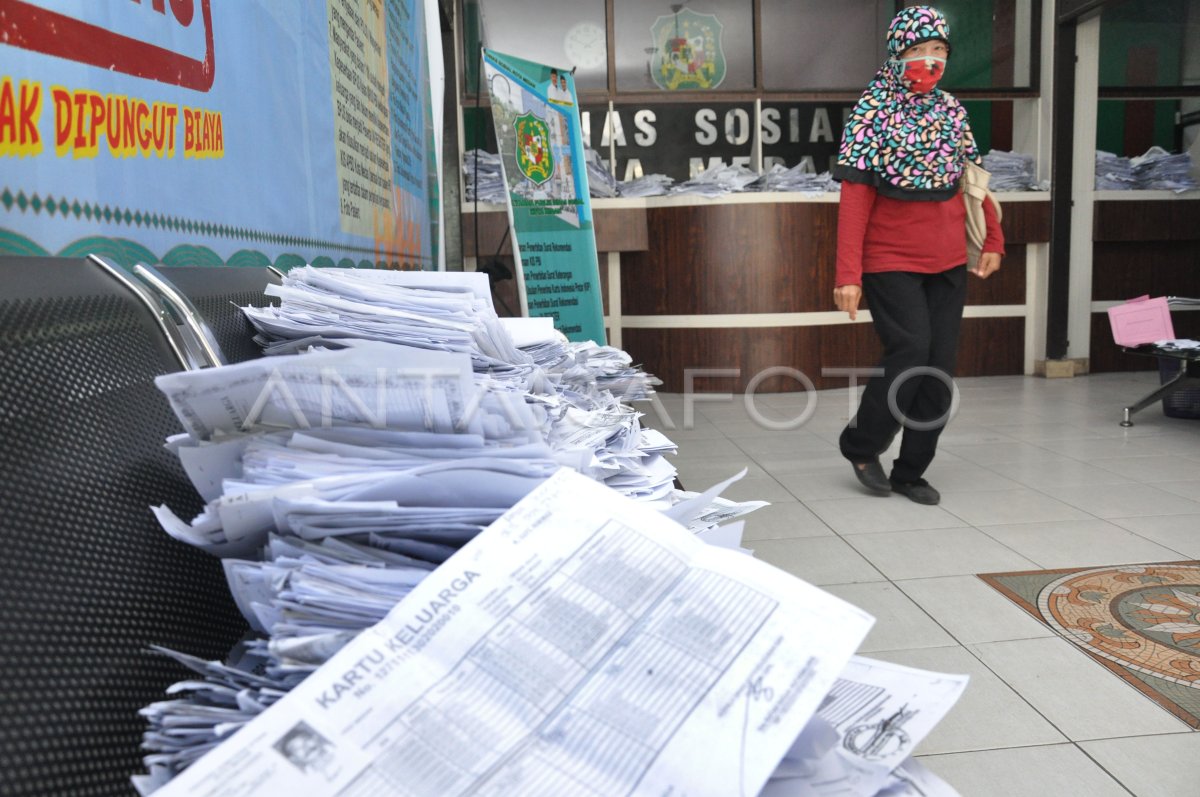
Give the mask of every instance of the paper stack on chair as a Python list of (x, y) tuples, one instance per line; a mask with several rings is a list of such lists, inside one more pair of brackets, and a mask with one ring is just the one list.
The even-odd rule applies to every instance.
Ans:
[[(159, 789), (212, 750), (216, 779), (198, 772), (168, 786), (170, 794), (235, 794), (253, 769), (278, 789), (305, 788), (305, 794), (340, 793), (351, 770), (387, 791), (402, 782), (413, 794), (456, 794), (417, 749), (435, 734), (455, 733), (454, 750), (480, 752), (490, 764), (453, 777), (473, 783), (510, 759), (513, 777), (541, 779), (554, 771), (544, 754), (577, 768), (604, 748), (583, 720), (591, 711), (629, 720), (610, 741), (660, 750), (640, 764), (624, 752), (594, 775), (599, 783), (627, 784), (635, 770), (663, 785), (692, 783), (695, 794), (718, 782), (758, 791), (816, 709), (869, 626), (869, 618), (808, 585), (740, 555), (740, 528), (720, 524), (764, 504), (720, 500), (726, 482), (697, 495), (673, 490), (674, 468), (662, 457), (675, 446), (659, 432), (642, 429), (628, 399), (652, 397), (654, 382), (616, 348), (568, 343), (539, 320), (500, 321), (492, 312), (483, 275), (299, 270), (275, 291), (283, 302), (277, 310), (246, 310), (270, 348), (321, 341), (313, 350), (157, 379), (187, 432), (168, 442), (206, 502), (203, 514), (187, 523), (162, 506), (155, 512), (169, 534), (222, 556), (236, 603), (257, 635), (219, 664), (163, 650), (202, 677), (173, 686), (168, 699), (145, 708), (148, 775), (133, 779), (143, 794)], [(411, 735), (409, 753), (341, 735), (359, 722), (330, 724), (325, 710), (337, 704)], [(728, 737), (730, 760), (714, 760), (703, 777), (668, 763), (696, 759), (697, 731), (707, 740)], [(644, 661), (619, 663), (640, 650), (625, 633), (655, 628)], [(520, 793), (562, 794), (565, 784), (524, 780)], [(299, 736), (311, 750), (328, 741), (319, 763), (300, 760)], [(263, 753), (261, 733), (244, 727), (274, 728), (286, 725)], [(763, 716), (747, 751), (745, 712)], [(717, 679), (730, 705), (715, 703), (704, 678)], [(699, 705), (680, 690), (684, 685), (708, 696)], [(590, 705), (549, 707), (574, 695)], [(221, 750), (234, 750), (238, 765), (223, 763)], [(302, 721), (287, 718), (296, 705), (304, 705)]]
[(146, 708), (155, 772), (136, 781), (143, 793), (217, 797), (255, 793), (256, 784), (315, 797), (369, 793), (542, 795), (583, 794), (947, 795), (954, 791), (908, 759), (913, 749), (959, 697), (966, 680), (852, 657), (873, 622), (864, 612), (767, 564), (701, 543), (670, 519), (564, 469), (524, 498), (442, 566), (426, 574), (385, 560), (376, 551), (328, 540), (319, 545), (271, 538), (262, 564), (228, 564), (240, 603), (252, 605), (251, 621), (271, 630), (271, 640), (242, 646), (231, 666), (170, 654), (205, 677), (174, 687), (193, 701), (165, 701)]

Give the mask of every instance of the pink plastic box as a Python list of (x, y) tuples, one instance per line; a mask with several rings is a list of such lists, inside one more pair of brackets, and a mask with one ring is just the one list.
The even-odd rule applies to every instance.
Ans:
[(1166, 297), (1149, 298), (1145, 295), (1108, 309), (1113, 338), (1117, 344), (1126, 347), (1132, 347), (1175, 338)]

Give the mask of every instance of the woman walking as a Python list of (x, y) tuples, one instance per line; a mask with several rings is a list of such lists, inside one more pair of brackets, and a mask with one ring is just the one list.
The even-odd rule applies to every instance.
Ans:
[[(852, 110), (845, 127), (834, 177), (842, 181), (839, 211), (835, 305), (854, 319), (864, 296), (883, 349), (882, 374), (868, 381), (857, 412), (840, 436), (839, 446), (862, 485), (879, 494), (898, 492), (921, 504), (937, 504), (941, 496), (923, 477), (933, 458), (941, 430), (948, 418), (968, 269), (982, 279), (998, 270), (1004, 247), (996, 209), (984, 201), (988, 233), (978, 262), (967, 264), (966, 209), (959, 185), (967, 160), (981, 162), (965, 109), (952, 95), (936, 87), (951, 52), (950, 30), (943, 14), (930, 6), (916, 6), (897, 13), (888, 30), (888, 59)], [(905, 431), (889, 477), (878, 460), (903, 425)]]

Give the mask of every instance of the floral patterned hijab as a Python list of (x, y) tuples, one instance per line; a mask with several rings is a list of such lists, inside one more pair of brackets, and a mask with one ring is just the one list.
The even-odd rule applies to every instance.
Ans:
[(945, 201), (957, 192), (965, 158), (981, 162), (965, 109), (953, 96), (936, 87), (927, 94), (916, 94), (906, 86), (899, 57), (905, 49), (926, 41), (941, 40), (949, 44), (949, 26), (943, 14), (929, 5), (905, 8), (895, 16), (888, 30), (887, 45), (889, 59), (869, 84), (847, 120), (833, 176), (837, 179), (872, 185), (884, 196), (913, 201)]

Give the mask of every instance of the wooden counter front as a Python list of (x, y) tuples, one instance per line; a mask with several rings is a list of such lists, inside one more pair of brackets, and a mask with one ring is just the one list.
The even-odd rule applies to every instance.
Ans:
[[(845, 377), (823, 378), (821, 369), (876, 366), (881, 352), (868, 321), (852, 323), (832, 306), (836, 256), (837, 200), (834, 194), (820, 200), (773, 201), (738, 197), (738, 202), (710, 201), (647, 207), (648, 249), (621, 255), (621, 346), (664, 382), (663, 391), (683, 392), (689, 369), (736, 369), (739, 376), (694, 383), (695, 389), (740, 392), (762, 371), (780, 366), (801, 371), (820, 389), (847, 386)], [(1005, 202), (1002, 194), (1007, 253), (1002, 270), (988, 281), (971, 278), (960, 346), (959, 375), (1023, 374), (1025, 357), (1026, 244), (1049, 241), (1049, 199)], [(801, 390), (795, 380), (779, 376), (756, 386), (760, 392)]]

